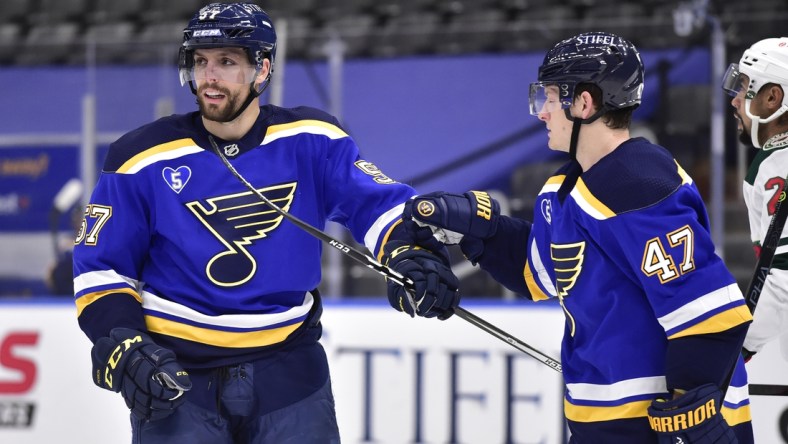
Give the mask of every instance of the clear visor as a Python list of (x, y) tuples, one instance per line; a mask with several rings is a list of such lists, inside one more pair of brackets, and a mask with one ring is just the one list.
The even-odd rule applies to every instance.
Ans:
[(237, 63), (225, 60), (219, 61), (207, 60), (196, 56), (192, 67), (181, 67), (179, 70), (180, 81), (182, 86), (193, 81), (214, 80), (240, 84), (248, 84), (254, 82), (260, 71), (253, 66), (247, 63)]
[(548, 113), (562, 109), (568, 108), (571, 106), (574, 88), (574, 83), (562, 83), (536, 82), (530, 84), (529, 99), (530, 114), (536, 116), (542, 113)]
[(723, 76), (722, 87), (730, 96), (735, 96), (744, 89), (745, 85), (743, 84), (743, 80), (739, 70), (739, 65), (736, 63), (731, 63)]

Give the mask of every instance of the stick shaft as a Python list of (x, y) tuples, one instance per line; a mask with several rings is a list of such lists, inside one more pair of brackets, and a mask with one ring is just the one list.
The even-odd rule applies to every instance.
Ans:
[(782, 385), (758, 384), (749, 384), (749, 395), (772, 396), (788, 396), (788, 386)]
[[(231, 173), (262, 201), (273, 210), (309, 234), (325, 242), (339, 251), (384, 276), (390, 280), (404, 287), (409, 295), (413, 295), (414, 289), (413, 282), (406, 278), (401, 274), (371, 257), (352, 247), (344, 244), (279, 207), (268, 199), (263, 193), (258, 190), (240, 174), (220, 151), (213, 138), (209, 137), (210, 142), (214, 150)], [(557, 371), (561, 373), (561, 365), (558, 361), (551, 358), (511, 335), (481, 319), (461, 307), (456, 307), (453, 312), (462, 319), (495, 336), (519, 350), (547, 365)], [(417, 306), (411, 301), (413, 307)]]
[(461, 307), (456, 307), (454, 311), (455, 315), (509, 344), (513, 347), (541, 362), (556, 371), (562, 373), (562, 366), (560, 362), (546, 355), (538, 350), (510, 335), (504, 331), (473, 314)]
[[(744, 295), (745, 301), (752, 315), (754, 315), (762, 290), (771, 268), (772, 264), (781, 236), (783, 229), (788, 218), (788, 205), (785, 204), (786, 196), (785, 189), (780, 191), (780, 195), (776, 204), (774, 213), (762, 242), (762, 246), (755, 269), (753, 276)], [(736, 366), (735, 362), (733, 366), (730, 370), (723, 391), (723, 395), (730, 384)], [(785, 395), (788, 395), (788, 386), (784, 386)], [(776, 392), (775, 386), (770, 386), (772, 392)], [(788, 183), (788, 177), (785, 182)], [(774, 395), (777, 393), (768, 393)]]

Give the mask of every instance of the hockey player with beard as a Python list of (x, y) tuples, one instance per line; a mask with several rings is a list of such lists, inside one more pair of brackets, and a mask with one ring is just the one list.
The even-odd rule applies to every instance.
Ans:
[[(458, 194), (435, 192), (417, 196), (406, 205), (402, 216), (406, 226), (420, 239), (438, 238), (448, 244), (458, 243), (466, 257), (510, 289), (534, 301), (558, 298), (566, 316), (561, 358), (566, 387), (564, 409), (573, 444), (753, 443), (745, 369), (739, 352), (751, 317), (736, 281), (715, 253), (704, 203), (691, 178), (664, 148), (628, 133), (633, 111), (641, 102), (645, 72), (637, 49), (624, 38), (604, 32), (589, 32), (558, 42), (547, 54), (530, 89), (530, 111), (547, 126), (549, 148), (569, 153), (571, 159), (548, 179), (538, 194), (532, 221), (500, 215), (500, 205), (485, 192), (474, 191)], [(727, 378), (736, 369), (729, 387)]]
[(132, 442), (147, 444), (327, 444), (340, 442), (326, 354), (320, 344), (322, 303), (317, 289), (321, 276), (321, 242), (275, 212), (230, 173), (219, 153), (265, 197), (297, 218), (321, 230), (329, 220), (342, 224), (381, 261), (413, 282), (418, 302), (412, 303), (401, 286), (389, 282), (389, 304), (414, 316), (449, 318), (459, 301), (457, 278), (451, 273), (445, 249), (417, 249), (399, 221), (404, 202), (416, 191), (387, 177), (373, 164), (359, 157), (359, 148), (334, 117), (311, 107), (285, 108), (257, 103), (274, 70), (276, 36), (271, 18), (259, 6), (249, 3), (212, 3), (199, 10), (185, 28), (179, 59), (180, 78), (196, 96), (200, 111), (166, 117), (131, 131), (112, 144), (85, 213), (74, 251), (74, 286), (79, 325), (92, 343), (93, 380), (100, 387), (121, 394), (131, 412)]
[[(758, 150), (748, 170), (743, 186), (743, 195), (748, 212), (751, 238), (757, 257), (763, 242), (777, 203), (786, 190), (785, 186), (788, 175), (788, 99), (788, 37), (764, 39), (754, 44), (744, 52), (739, 62), (730, 65), (723, 80), (723, 89), (733, 96), (731, 103), (737, 122), (741, 142)], [(772, 263), (770, 273), (763, 284), (753, 322), (748, 331), (744, 344), (743, 354), (748, 359), (761, 350), (766, 343), (788, 332), (788, 224), (783, 229)], [(783, 347), (788, 346), (788, 337), (783, 336)]]

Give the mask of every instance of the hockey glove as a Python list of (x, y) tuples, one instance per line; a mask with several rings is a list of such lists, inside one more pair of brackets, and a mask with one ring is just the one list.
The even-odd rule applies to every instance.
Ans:
[(722, 401), (722, 393), (715, 384), (706, 384), (690, 391), (673, 400), (654, 400), (648, 410), (648, 414), (651, 428), (658, 434), (658, 444), (674, 444), (678, 443), (695, 444), (719, 444), (738, 443), (734, 433), (721, 414)]
[(403, 222), (407, 230), (418, 240), (430, 235), (446, 245), (451, 245), (460, 243), (465, 235), (479, 239), (487, 239), (495, 233), (500, 210), (498, 202), (491, 198), (488, 193), (480, 191), (470, 191), (461, 195), (439, 192), (435, 192), (417, 196), (406, 202), (403, 214)]
[(187, 372), (176, 362), (174, 352), (156, 345), (150, 337), (141, 332), (126, 328), (114, 328), (108, 337), (101, 338), (95, 343), (91, 353), (92, 357), (94, 381), (99, 387), (112, 391), (121, 393), (132, 414), (139, 418), (153, 421), (167, 417), (184, 401), (183, 393), (191, 388), (191, 382)]
[(392, 307), (413, 316), (414, 314), (424, 317), (437, 317), (442, 320), (448, 319), (453, 313), (453, 309), (459, 304), (460, 298), (458, 290), (459, 282), (452, 272), (448, 264), (448, 258), (443, 258), (425, 249), (398, 241), (389, 241), (384, 248), (384, 264), (413, 281), (415, 290), (413, 294), (408, 294), (403, 286), (391, 281), (388, 282), (388, 298)]

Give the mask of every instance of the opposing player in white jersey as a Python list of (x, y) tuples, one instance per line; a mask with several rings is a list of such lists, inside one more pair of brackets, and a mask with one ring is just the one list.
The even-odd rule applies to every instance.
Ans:
[(126, 134), (112, 145), (88, 206), (74, 252), (74, 285), (79, 325), (92, 342), (93, 379), (98, 386), (121, 394), (131, 411), (133, 442), (147, 444), (322, 444), (340, 442), (326, 355), (320, 343), (322, 306), (319, 292), (322, 243), (269, 207), (229, 171), (219, 153), (262, 195), (300, 220), (322, 230), (328, 220), (341, 223), (379, 259), (414, 282), (418, 306), (394, 283), (389, 284), (389, 302), (397, 309), (421, 316), (447, 318), (458, 302), (457, 281), (448, 266), (447, 251), (416, 249), (399, 219), (405, 201), (416, 193), (412, 188), (388, 178), (375, 165), (359, 157), (359, 149), (333, 116), (312, 108), (285, 108), (257, 103), (274, 69), (276, 36), (271, 18), (258, 6), (250, 3), (213, 3), (200, 9), (186, 27), (179, 59), (180, 77), (196, 96), (200, 111), (163, 118)]
[[(739, 353), (751, 316), (735, 280), (715, 252), (704, 203), (691, 178), (665, 148), (628, 133), (633, 111), (641, 102), (645, 72), (638, 51), (629, 41), (612, 34), (592, 31), (558, 42), (546, 55), (530, 91), (531, 112), (546, 124), (549, 148), (570, 153), (570, 160), (549, 179), (538, 193), (532, 221), (499, 215), (499, 205), (487, 193), (475, 191), (460, 195), (438, 192), (418, 196), (406, 205), (402, 220), (418, 239), (435, 235), (449, 243), (457, 242), (465, 255), (510, 289), (534, 301), (558, 298), (567, 316), (561, 354), (566, 389), (564, 410), (571, 433), (570, 443), (586, 444), (753, 443), (745, 369)], [(736, 365), (730, 388), (727, 380)]]
[[(744, 52), (739, 62), (730, 65), (723, 80), (723, 88), (734, 97), (730, 103), (734, 108), (741, 142), (758, 150), (748, 170), (743, 186), (743, 195), (748, 212), (751, 238), (757, 257), (763, 243), (778, 200), (786, 191), (785, 187), (788, 176), (788, 100), (788, 37), (764, 39), (754, 44)], [(753, 322), (749, 329), (744, 344), (744, 354), (748, 359), (761, 350), (766, 343), (783, 334), (783, 347), (788, 346), (788, 224), (783, 229), (773, 261), (770, 273), (763, 284)]]

